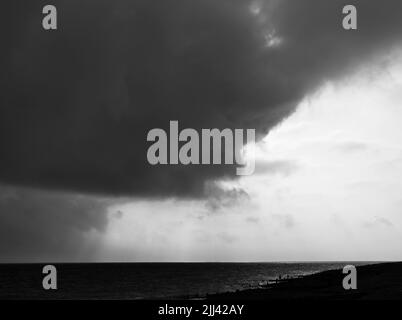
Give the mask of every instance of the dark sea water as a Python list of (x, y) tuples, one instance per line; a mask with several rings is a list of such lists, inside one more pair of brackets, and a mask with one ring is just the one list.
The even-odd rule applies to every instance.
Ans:
[(369, 263), (361, 262), (357, 263), (349, 262), (317, 262), (313, 263), (105, 263), (83, 264), (55, 264), (57, 269), (58, 289), (46, 291), (42, 288), (42, 269), (45, 264), (0, 264), (0, 299), (146, 299), (169, 298), (191, 298), (202, 297), (207, 294), (240, 290), (258, 287), (261, 282), (274, 279), (288, 275), (292, 277), (305, 275), (331, 269), (339, 269), (348, 264), (360, 265)]

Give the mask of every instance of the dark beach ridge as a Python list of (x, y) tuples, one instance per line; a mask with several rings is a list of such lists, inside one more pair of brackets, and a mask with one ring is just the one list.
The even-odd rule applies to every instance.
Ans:
[(311, 299), (334, 300), (402, 300), (402, 262), (388, 262), (361, 266), (357, 266), (357, 290), (345, 290), (342, 285), (342, 281), (345, 276), (341, 270), (331, 270), (293, 279), (286, 279), (280, 282), (270, 285), (265, 288), (245, 290), (236, 292), (211, 295), (207, 295), (207, 299), (214, 300), (273, 300), (277, 299), (294, 300), (307, 300)]
[[(79, 300), (84, 299), (119, 299), (128, 300), (167, 299), (171, 300), (214, 299), (234, 300), (305, 299), (402, 299), (402, 262), (385, 263), (375, 262), (305, 262), (303, 263), (111, 263), (77, 264), (54, 264), (57, 268), (57, 290), (44, 290), (42, 286), (42, 272), (43, 264), (0, 264), (0, 299), (47, 299)], [(357, 272), (357, 290), (343, 290), (342, 282), (346, 275), (342, 273), (342, 268), (347, 265), (355, 265)]]
[(342, 268), (347, 264), (358, 265), (366, 265), (373, 262), (339, 262), (299, 262), (221, 263), (57, 263), (53, 265), (57, 268), (57, 290), (46, 291), (42, 287), (42, 280), (44, 276), (42, 270), (44, 266), (51, 263), (21, 264), (0, 264), (0, 299), (122, 299), (127, 300), (150, 299), (184, 299), (205, 298), (207, 294), (213, 294), (258, 288), (262, 285), (279, 277), (296, 277), (324, 271)]

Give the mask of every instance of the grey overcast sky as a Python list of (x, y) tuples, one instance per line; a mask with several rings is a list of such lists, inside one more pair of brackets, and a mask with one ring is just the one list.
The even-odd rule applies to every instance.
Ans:
[[(166, 261), (279, 260), (396, 259), (401, 248), (398, 208), (402, 200), (398, 195), (401, 152), (400, 105), (402, 26), (400, 1), (348, 1), (358, 8), (358, 31), (345, 31), (342, 26), (344, 0), (270, 0), (262, 1), (234, 0), (181, 0), (53, 1), (58, 10), (59, 30), (46, 33), (41, 26), (43, 1), (15, 1), (0, 5), (7, 14), (0, 22), (1, 47), (0, 54), (0, 261), (35, 261), (44, 260), (73, 261), (93, 260)], [(257, 171), (254, 176), (238, 179), (233, 166), (150, 166), (146, 161), (147, 132), (153, 128), (168, 128), (169, 120), (179, 120), (181, 128), (255, 128), (258, 134), (257, 153)]]

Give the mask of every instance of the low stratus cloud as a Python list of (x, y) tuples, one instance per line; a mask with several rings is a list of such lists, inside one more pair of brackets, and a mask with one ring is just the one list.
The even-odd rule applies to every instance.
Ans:
[(105, 231), (109, 218), (107, 212), (108, 201), (86, 196), (79, 196), (72, 194), (0, 186), (0, 261), (24, 262), (29, 261), (81, 261), (87, 261), (93, 259), (101, 234)]
[(205, 195), (205, 182), (235, 177), (235, 166), (150, 166), (146, 160), (147, 132), (153, 128), (168, 128), (169, 120), (178, 120), (182, 128), (256, 128), (259, 138), (292, 112), (299, 101), (328, 79), (335, 79), (349, 74), (363, 63), (368, 63), (402, 41), (401, 2), (397, 0), (373, 1), (350, 1), (358, 7), (358, 31), (344, 31), (341, 24), (344, 1), (338, 0), (275, 1), (219, 0), (188, 1), (156, 0), (125, 0), (53, 1), (59, 13), (59, 30), (46, 33), (41, 27), (41, 2), (17, 0), (3, 5), (4, 16), (0, 23), (0, 34), (3, 42), (0, 60), (1, 73), (0, 118), (0, 181), (9, 184), (92, 193), (152, 197), (171, 196), (192, 197)]

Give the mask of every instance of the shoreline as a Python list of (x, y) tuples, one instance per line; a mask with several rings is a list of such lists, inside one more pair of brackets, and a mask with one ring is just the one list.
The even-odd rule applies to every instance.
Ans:
[(233, 292), (210, 294), (206, 296), (205, 300), (321, 300), (394, 300), (398, 300), (402, 299), (402, 262), (388, 262), (384, 263), (377, 263), (359, 266), (356, 267), (357, 273), (357, 290), (344, 290), (342, 284), (342, 280), (346, 275), (342, 273), (342, 269), (330, 270), (320, 272), (296, 278), (286, 279), (278, 283), (274, 283), (264, 288), (249, 289)]
[[(209, 280), (211, 284), (210, 290), (188, 290), (190, 294), (175, 294), (178, 290), (170, 286), (160, 287), (160, 283), (156, 281), (149, 283), (145, 280), (149, 270), (145, 272), (145, 276), (137, 277), (138, 272), (145, 269), (137, 265), (123, 264), (98, 264), (56, 265), (58, 269), (58, 282), (60, 290), (50, 291), (42, 290), (42, 264), (14, 265), (0, 265), (0, 282), (2, 286), (0, 293), (1, 299), (34, 300), (50, 300), (54, 299), (69, 300), (95, 299), (106, 300), (122, 299), (127, 300), (213, 300), (237, 300), (302, 299), (402, 299), (402, 262), (371, 262), (367, 261), (365, 265), (358, 262), (338, 263), (327, 268), (317, 269), (311, 273), (285, 272), (293, 269), (280, 269), (271, 276), (256, 283), (250, 283), (237, 289), (233, 282), (238, 278), (232, 276), (226, 291), (213, 291), (216, 286), (213, 277)], [(342, 268), (349, 264), (355, 265), (357, 272), (357, 290), (343, 290), (342, 281), (346, 275), (342, 273)], [(245, 269), (248, 273), (242, 275), (246, 279), (256, 268)], [(175, 274), (179, 274), (176, 269), (178, 266), (168, 269)], [(140, 281), (149, 286), (142, 290)], [(165, 271), (158, 276), (163, 278), (169, 272)], [(195, 272), (190, 266), (183, 270)], [(160, 270), (161, 266), (153, 266), (156, 271)], [(151, 293), (151, 284), (156, 286)]]

